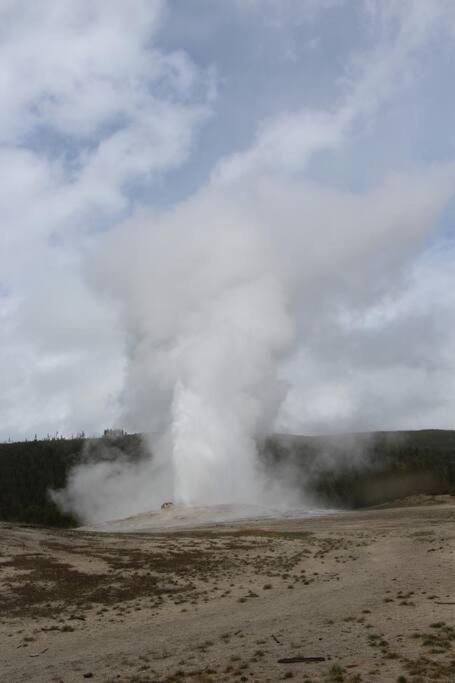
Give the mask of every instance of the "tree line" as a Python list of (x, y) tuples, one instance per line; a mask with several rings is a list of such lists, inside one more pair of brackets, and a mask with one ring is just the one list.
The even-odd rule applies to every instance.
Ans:
[[(275, 435), (265, 440), (259, 448), (263, 465), (272, 477), (292, 479), (293, 484), (302, 492), (304, 498), (317, 505), (330, 507), (355, 508), (383, 503), (393, 499), (422, 493), (426, 494), (455, 493), (455, 431), (441, 430), (426, 430), (411, 432), (382, 432), (324, 437), (309, 437), (285, 435)], [(35, 440), (24, 442), (0, 444), (0, 520), (50, 526), (75, 526), (79, 521), (70, 515), (63, 514), (49, 496), (49, 490), (65, 487), (70, 470), (75, 465), (82, 462), (116, 458), (120, 454), (131, 461), (150, 456), (140, 435), (107, 432), (103, 437), (95, 439), (84, 438)]]

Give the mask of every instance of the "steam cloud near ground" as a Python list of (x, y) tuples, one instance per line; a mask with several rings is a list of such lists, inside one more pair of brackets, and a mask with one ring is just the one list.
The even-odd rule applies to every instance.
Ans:
[(90, 523), (156, 509), (166, 498), (185, 505), (244, 503), (272, 506), (297, 504), (298, 495), (282, 476), (279, 483), (268, 480), (260, 466), (256, 451), (256, 441), (272, 431), (288, 389), (282, 370), (302, 342), (307, 326), (316, 324), (319, 311), (355, 298), (370, 301), (385, 287), (384, 272), (394, 278), (425, 237), (451, 193), (455, 174), (453, 165), (416, 174), (395, 175), (382, 186), (362, 194), (340, 192), (298, 180), (281, 184), (277, 179), (261, 178), (250, 184), (212, 185), (176, 208), (160, 214), (138, 213), (107, 236), (89, 271), (93, 287), (120, 307), (120, 323), (125, 331), (128, 361), (125, 379), (123, 424), (131, 430), (152, 433), (154, 457), (132, 465), (121, 458), (82, 465), (73, 470), (66, 489), (55, 496), (60, 505)]

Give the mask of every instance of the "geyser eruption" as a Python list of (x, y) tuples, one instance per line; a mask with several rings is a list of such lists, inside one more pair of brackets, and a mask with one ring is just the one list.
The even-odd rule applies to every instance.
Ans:
[(211, 186), (178, 207), (157, 215), (137, 214), (105, 237), (90, 268), (91, 283), (103, 296), (119, 305), (119, 323), (126, 332), (126, 363), (121, 422), (130, 430), (149, 434), (154, 457), (130, 464), (120, 457), (74, 468), (65, 490), (54, 495), (61, 505), (91, 523), (159, 508), (164, 499), (183, 504), (253, 503), (262, 505), (296, 504), (290, 493), (265, 477), (257, 457), (257, 441), (272, 430), (288, 386), (279, 374), (297, 339), (302, 346), (302, 321), (307, 329), (338, 302), (353, 300), (360, 306), (366, 306), (380, 293), (384, 263), (400, 268), (408, 250), (415, 247), (452, 191), (454, 170), (450, 167), (415, 176), (395, 176), (379, 188), (359, 195), (325, 189), (304, 181), (281, 184), (276, 180), (259, 179), (244, 186)]
[(197, 203), (182, 208), (182, 215), (153, 224), (147, 218), (121, 230), (109, 246), (109, 266), (119, 258), (120, 271), (113, 279), (121, 283), (128, 328), (132, 337), (126, 400), (130, 423), (137, 429), (158, 433), (160, 437), (154, 448), (163, 469), (170, 468), (171, 496), (177, 503), (198, 504), (260, 500), (262, 484), (256, 459), (256, 440), (272, 423), (284, 393), (282, 384), (277, 377), (277, 359), (289, 348), (293, 338), (293, 328), (282, 280), (277, 277), (276, 257), (258, 227), (243, 220), (226, 207), (216, 216)]
[(256, 440), (270, 428), (284, 393), (277, 376), (277, 357), (287, 349), (292, 339), (292, 325), (286, 310), (284, 298), (278, 283), (265, 277), (252, 281), (233, 281), (227, 289), (215, 295), (194, 320), (191, 331), (180, 339), (172, 404), (169, 441), (174, 477), (174, 494), (176, 501), (190, 504), (207, 503), (258, 501), (263, 497), (261, 489), (263, 485), (256, 457)]
[[(287, 353), (294, 339), (294, 324), (290, 313), (285, 273), (262, 227), (218, 198), (216, 212), (212, 201), (193, 200), (172, 214), (154, 220), (149, 216), (136, 217), (107, 238), (92, 270), (94, 285), (121, 302), (121, 319), (128, 332), (128, 362), (124, 397), (124, 418), (129, 429), (150, 434), (154, 460), (144, 465), (142, 474), (124, 464), (83, 465), (72, 472), (67, 489), (58, 500), (85, 520), (96, 521), (113, 515), (120, 516), (158, 507), (167, 498), (181, 504), (270, 503), (271, 485), (266, 483), (257, 458), (257, 440), (270, 431), (287, 387), (278, 375), (278, 360)], [(137, 490), (130, 496), (117, 496), (122, 486), (131, 491), (131, 477)]]

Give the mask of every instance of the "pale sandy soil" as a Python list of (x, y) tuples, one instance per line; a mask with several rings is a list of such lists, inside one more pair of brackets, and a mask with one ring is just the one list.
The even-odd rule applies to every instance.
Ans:
[[(50, 531), (0, 525), (0, 682), (10, 683), (18, 681), (131, 681), (277, 681), (289, 678), (298, 681), (366, 681), (455, 681), (455, 505), (447, 497), (441, 504), (391, 508), (300, 519), (260, 520), (200, 529), (133, 534)], [(299, 656), (325, 658), (318, 662), (280, 663), (280, 659)]]

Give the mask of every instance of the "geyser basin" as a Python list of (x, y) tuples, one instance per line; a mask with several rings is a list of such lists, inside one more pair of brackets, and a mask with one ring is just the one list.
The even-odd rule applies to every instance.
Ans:
[(210, 506), (181, 506), (175, 505), (167, 509), (147, 512), (125, 518), (102, 522), (94, 525), (80, 527), (80, 530), (103, 532), (139, 532), (156, 531), (161, 529), (201, 527), (210, 526), (238, 521), (247, 521), (266, 519), (295, 518), (327, 514), (334, 511), (313, 509), (274, 509), (251, 505), (242, 505), (223, 504)]

